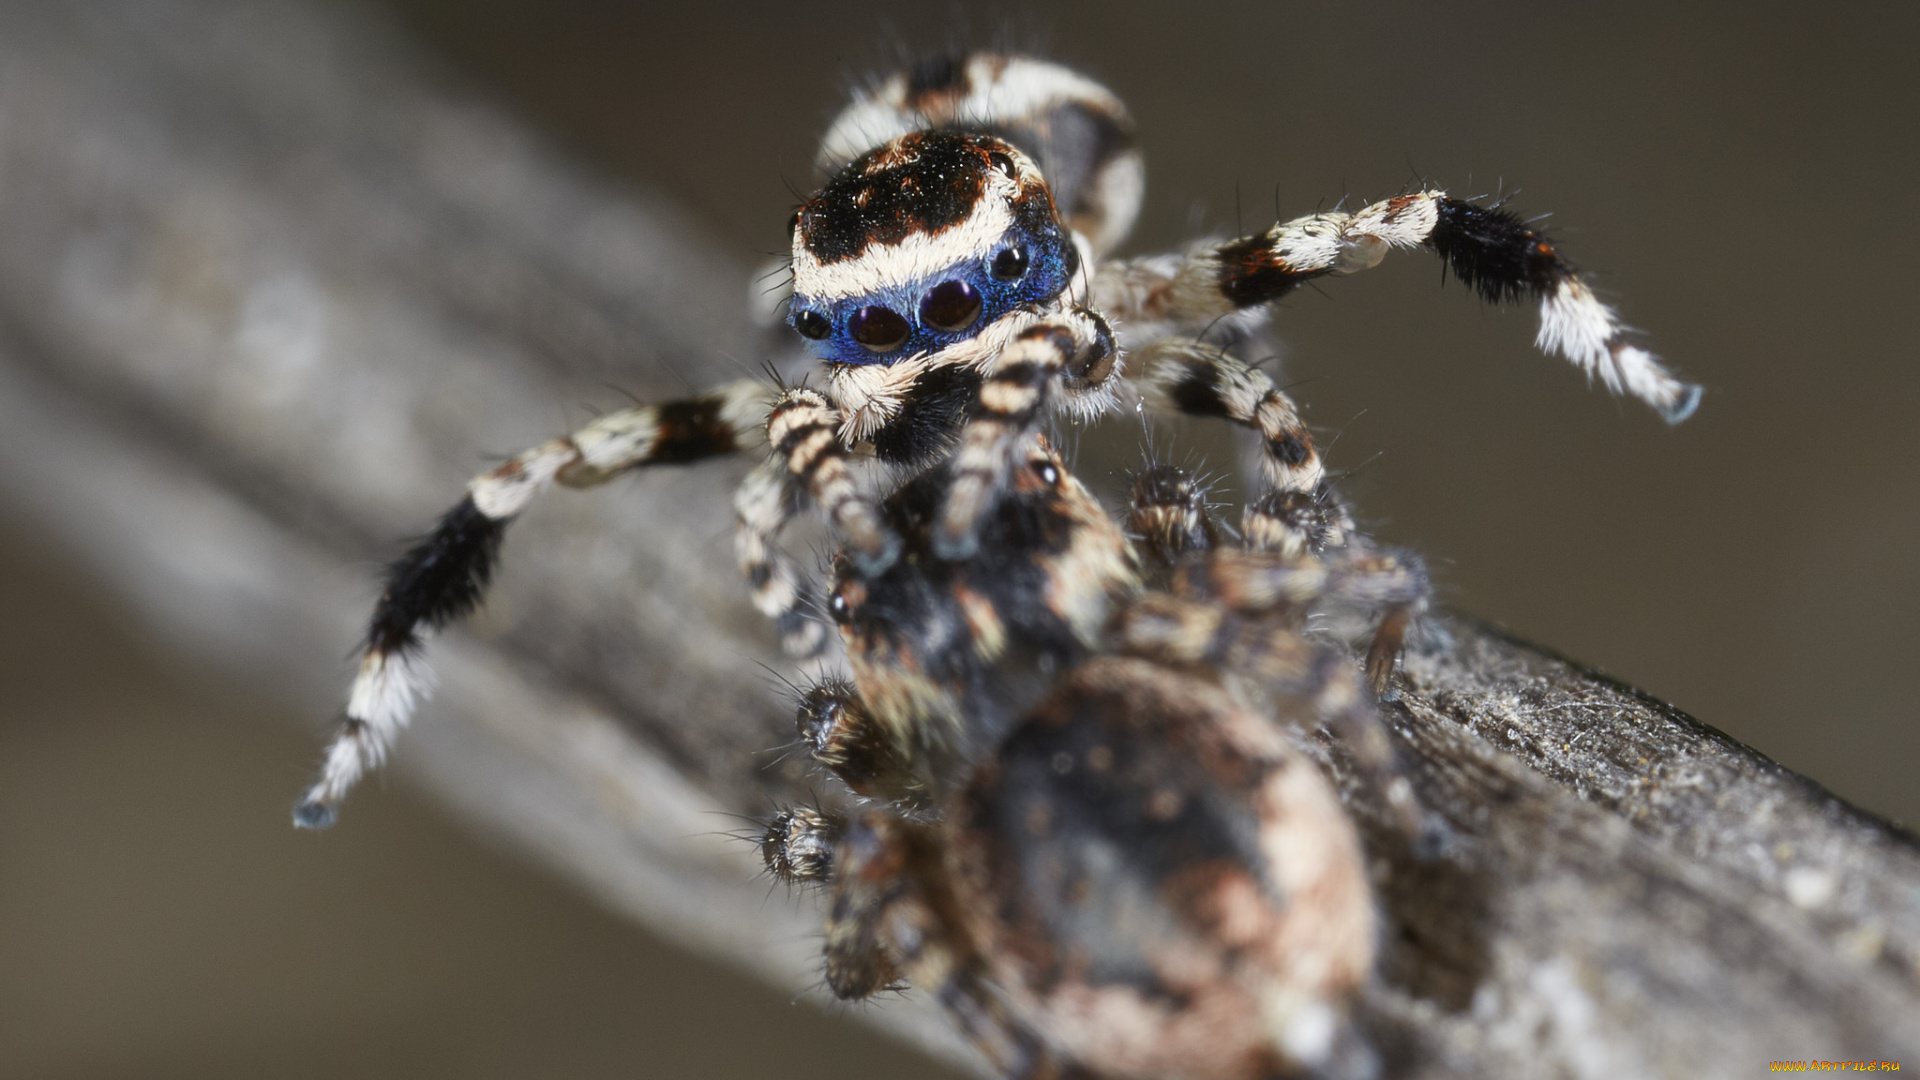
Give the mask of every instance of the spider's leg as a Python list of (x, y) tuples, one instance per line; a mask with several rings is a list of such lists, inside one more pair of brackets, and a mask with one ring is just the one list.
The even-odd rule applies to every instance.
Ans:
[(1218, 545), (1221, 535), (1208, 507), (1206, 489), (1189, 470), (1169, 464), (1155, 464), (1143, 469), (1135, 478), (1129, 497), (1127, 528), (1137, 538), (1149, 561), (1165, 569), (1189, 554), (1205, 552)]
[(756, 441), (770, 394), (760, 383), (742, 380), (692, 398), (610, 412), (569, 435), (531, 448), (469, 482), (467, 495), (441, 518), (434, 530), (387, 568), (385, 587), (373, 614), (341, 728), (328, 749), (319, 777), (293, 812), (296, 825), (317, 829), (333, 823), (339, 802), (362, 776), (382, 763), (394, 740), (432, 686), (431, 672), (419, 655), (426, 634), (466, 615), (482, 600), (506, 527), (536, 496), (555, 482), (574, 487), (595, 486), (627, 471), (644, 466), (687, 463), (726, 454)]
[(1296, 558), (1302, 555), (1324, 556), (1362, 541), (1347, 507), (1329, 485), (1323, 483), (1313, 492), (1272, 491), (1246, 505), (1242, 511), (1241, 530), (1244, 545), (1249, 550), (1274, 552)]
[[(1412, 615), (1424, 605), (1430, 591), (1424, 566), (1413, 556), (1370, 552), (1349, 554), (1328, 560), (1225, 548), (1179, 567), (1171, 593), (1147, 594), (1124, 611), (1116, 625), (1122, 651), (1174, 666), (1219, 666), (1245, 676), (1289, 698), (1310, 704), (1319, 722), (1338, 734), (1358, 765), (1395, 810), (1410, 835), (1424, 836), (1432, 831), (1415, 802), (1372, 701), (1383, 691)], [(1383, 612), (1368, 651), (1365, 684), (1345, 654), (1301, 635), (1298, 623), (1307, 613), (1327, 608), (1352, 608)]]
[(1503, 207), (1477, 205), (1433, 189), (1376, 202), (1354, 213), (1324, 212), (1277, 224), (1266, 232), (1196, 249), (1184, 256), (1108, 264), (1095, 279), (1091, 300), (1117, 320), (1199, 327), (1236, 311), (1267, 304), (1314, 278), (1355, 273), (1378, 265), (1389, 249), (1423, 247), (1443, 259), (1450, 270), (1490, 302), (1537, 299), (1542, 317), (1536, 347), (1567, 359), (1614, 391), (1639, 397), (1673, 424), (1688, 418), (1699, 403), (1701, 387), (1678, 380), (1649, 352), (1627, 341), (1627, 328), (1548, 239)]
[(850, 452), (837, 435), (843, 418), (821, 393), (805, 387), (782, 391), (767, 418), (767, 437), (778, 461), (784, 462), (787, 472), (831, 520), (844, 541), (843, 552), (871, 573), (890, 565), (899, 551), (900, 539), (884, 522), (874, 501), (860, 490), (852, 469)]
[(1149, 401), (1163, 409), (1192, 416), (1221, 418), (1252, 429), (1261, 438), (1263, 475), (1275, 490), (1287, 493), (1316, 491), (1325, 476), (1324, 464), (1292, 400), (1262, 371), (1200, 341), (1164, 337), (1131, 354)]
[(968, 557), (977, 549), (976, 531), (984, 514), (993, 505), (1069, 371), (1100, 367), (1100, 360), (1113, 354), (1116, 348), (1111, 329), (1101, 315), (1086, 309), (1074, 309), (1022, 330), (989, 364), (972, 414), (962, 432), (952, 465), (952, 481), (933, 533), (934, 552), (940, 558), (952, 560)]
[(833, 872), (833, 852), (847, 828), (843, 815), (815, 807), (790, 807), (779, 812), (769, 821), (762, 834), (759, 846), (768, 871), (777, 880), (786, 885), (822, 884), (831, 880)]
[(890, 733), (867, 708), (852, 681), (829, 677), (803, 692), (796, 713), (796, 731), (812, 758), (863, 798), (887, 801), (909, 811), (929, 810), (932, 797), (927, 780), (903, 753)]

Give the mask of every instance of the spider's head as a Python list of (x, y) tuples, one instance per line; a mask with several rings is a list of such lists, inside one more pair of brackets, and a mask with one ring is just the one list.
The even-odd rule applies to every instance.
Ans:
[(795, 214), (792, 226), (794, 293), (788, 320), (820, 359), (839, 364), (874, 365), (937, 353), (970, 340), (1010, 313), (1057, 307), (1079, 265), (1079, 253), (1058, 218), (1051, 195), (1036, 166), (1011, 145), (988, 135), (929, 130), (900, 136), (855, 159)]

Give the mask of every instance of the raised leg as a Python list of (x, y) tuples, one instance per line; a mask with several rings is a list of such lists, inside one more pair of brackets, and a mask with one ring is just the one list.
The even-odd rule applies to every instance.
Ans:
[(388, 568), (385, 587), (373, 614), (340, 730), (328, 749), (319, 777), (293, 812), (296, 826), (319, 829), (333, 823), (339, 802), (362, 776), (382, 763), (395, 738), (433, 686), (432, 673), (419, 655), (426, 634), (466, 615), (479, 603), (488, 584), (507, 525), (540, 493), (556, 482), (571, 487), (595, 486), (629, 470), (655, 465), (688, 463), (726, 454), (757, 442), (770, 394), (760, 383), (740, 380), (694, 398), (626, 409), (604, 415), (570, 435), (535, 446), (470, 481), (465, 498), (442, 517), (435, 529)]
[(1435, 189), (1376, 202), (1355, 213), (1325, 212), (1278, 224), (1266, 232), (1195, 250), (1186, 256), (1115, 263), (1102, 268), (1094, 283), (1091, 301), (1117, 320), (1194, 328), (1241, 310), (1272, 302), (1314, 278), (1355, 273), (1376, 266), (1390, 249), (1424, 247), (1443, 259), (1450, 270), (1490, 302), (1537, 299), (1542, 317), (1536, 347), (1569, 360), (1613, 391), (1639, 397), (1673, 424), (1688, 418), (1699, 403), (1701, 387), (1678, 380), (1649, 352), (1630, 343), (1614, 309), (1603, 303), (1550, 241), (1503, 207), (1475, 205)]
[(1116, 348), (1110, 327), (1100, 315), (1087, 309), (1075, 309), (1033, 326), (1016, 336), (987, 368), (976, 405), (964, 429), (952, 465), (952, 480), (932, 541), (938, 557), (953, 560), (968, 557), (977, 549), (976, 528), (1005, 486), (1009, 474), (1022, 458), (1027, 440), (1036, 432), (1068, 371), (1089, 367), (1089, 356), (1111, 356)]
[(1195, 340), (1168, 338), (1154, 342), (1133, 354), (1134, 369), (1151, 402), (1159, 408), (1191, 416), (1221, 418), (1251, 429), (1261, 438), (1263, 477), (1275, 490), (1286, 493), (1315, 491), (1324, 477), (1324, 465), (1293, 401), (1263, 372), (1211, 346)]

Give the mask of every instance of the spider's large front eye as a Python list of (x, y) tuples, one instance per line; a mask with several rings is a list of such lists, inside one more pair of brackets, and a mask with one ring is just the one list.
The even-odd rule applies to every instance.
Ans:
[(964, 281), (952, 280), (937, 285), (927, 292), (919, 306), (923, 323), (935, 329), (950, 332), (963, 330), (974, 323), (982, 310), (982, 300), (978, 291)]
[(875, 352), (888, 352), (902, 345), (911, 334), (912, 327), (903, 316), (884, 307), (871, 306), (861, 308), (849, 319), (848, 330), (853, 339), (868, 350)]
[(801, 311), (795, 316), (793, 325), (798, 333), (811, 340), (825, 340), (831, 333), (831, 323), (816, 311)]
[(992, 275), (997, 279), (1004, 281), (1017, 281), (1026, 274), (1029, 264), (1029, 257), (1024, 247), (1019, 245), (1013, 245), (1002, 250), (993, 257), (990, 268)]

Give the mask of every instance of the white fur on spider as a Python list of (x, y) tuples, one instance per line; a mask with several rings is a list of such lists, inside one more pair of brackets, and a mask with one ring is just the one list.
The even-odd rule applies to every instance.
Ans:
[(1628, 393), (1652, 405), (1671, 424), (1685, 420), (1697, 407), (1703, 390), (1697, 385), (1681, 382), (1662, 366), (1655, 355), (1620, 339), (1624, 330), (1612, 308), (1598, 300), (1587, 285), (1576, 277), (1564, 280), (1541, 301), (1541, 323), (1535, 344), (1541, 351), (1562, 356), (1578, 366), (1591, 377), (1596, 375), (1613, 394)]
[(346, 725), (329, 748), (318, 779), (295, 812), (296, 824), (313, 829), (331, 825), (337, 805), (363, 776), (382, 765), (400, 731), (404, 729), (419, 704), (430, 697), (437, 683), (431, 668), (419, 657), (406, 651), (390, 654), (371, 651), (364, 657), (350, 693)]
[[(893, 244), (870, 243), (857, 257), (822, 264), (796, 233), (793, 251), (794, 294), (807, 302), (826, 302), (901, 289), (912, 289), (932, 276), (948, 272), (954, 265), (986, 257), (1015, 223), (1013, 204), (1020, 190), (1018, 182), (997, 170), (987, 170), (981, 196), (964, 221), (933, 234), (914, 231)], [(1020, 160), (1022, 171), (1032, 170), (1031, 164)]]
[[(854, 99), (835, 119), (821, 144), (815, 163), (825, 174), (834, 174), (861, 154), (902, 135), (932, 127), (1008, 128), (1025, 126), (1044, 127), (1043, 117), (1073, 105), (1104, 116), (1130, 134), (1133, 125), (1123, 103), (1103, 85), (1060, 65), (1024, 57), (976, 53), (965, 66), (965, 95), (929, 95), (918, 109), (908, 107), (909, 76), (899, 72), (872, 88), (856, 91)], [(1090, 249), (1103, 255), (1126, 237), (1138, 215), (1145, 189), (1144, 164), (1138, 151), (1129, 144), (1099, 164), (1097, 174), (1088, 179), (1090, 212), (1079, 215), (1071, 224), (1085, 232)]]
[(966, 65), (967, 94), (926, 113), (907, 106), (909, 80), (906, 73), (896, 73), (872, 89), (856, 91), (854, 99), (834, 120), (817, 151), (816, 164), (830, 175), (870, 149), (898, 137), (930, 126), (972, 122), (1004, 124), (1033, 118), (1067, 104), (1080, 104), (1114, 116), (1126, 116), (1125, 106), (1107, 88), (1063, 66), (1030, 58), (976, 53)]

